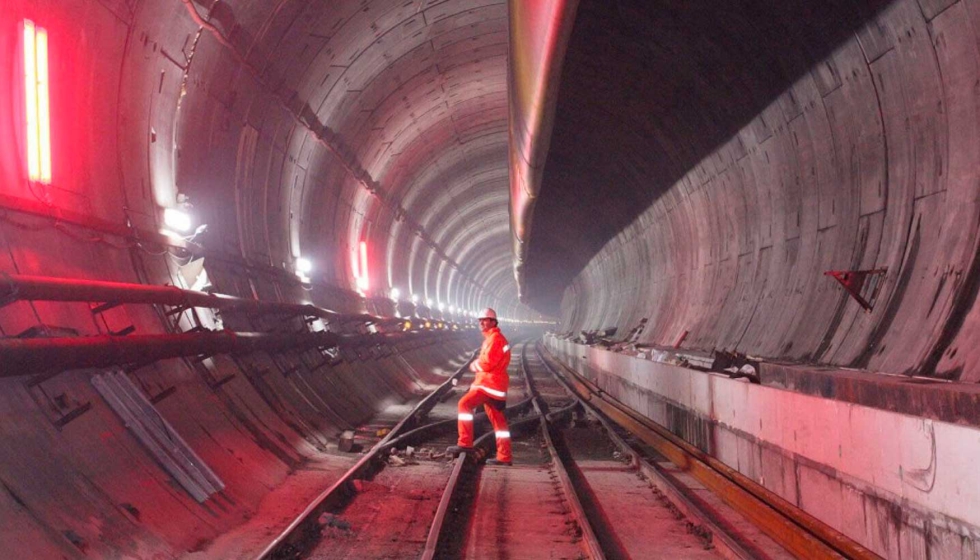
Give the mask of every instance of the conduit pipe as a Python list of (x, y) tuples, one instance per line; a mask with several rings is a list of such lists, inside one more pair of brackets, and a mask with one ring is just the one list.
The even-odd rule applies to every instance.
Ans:
[(120, 366), (128, 364), (148, 364), (161, 359), (259, 351), (275, 352), (331, 347), (358, 348), (381, 344), (396, 343), (403, 339), (428, 340), (442, 336), (460, 336), (459, 332), (396, 333), (356, 335), (344, 335), (328, 332), (294, 334), (219, 331), (195, 333), (113, 336), (106, 335), (81, 337), (35, 338), (30, 339), (0, 338), (0, 378), (54, 372), (61, 370)]
[(335, 333), (281, 334), (261, 333), (238, 333), (231, 331), (218, 332), (152, 335), (98, 336), (71, 338), (0, 339), (0, 377), (11, 377), (71, 369), (109, 367), (137, 363), (150, 363), (161, 359), (237, 352), (276, 351), (336, 346), (343, 338)]
[(517, 282), (520, 302), (527, 301), (525, 266), (534, 208), (540, 189), (546, 159), (549, 148), (562, 64), (579, 0), (540, 0), (533, 2), (522, 0), (509, 0), (509, 62), (508, 66), (510, 215), (515, 278)]
[(345, 314), (311, 305), (262, 301), (182, 289), (172, 286), (161, 286), (89, 280), (20, 275), (1, 275), (0, 280), (0, 306), (16, 300), (69, 301), (164, 305), (178, 307), (197, 307), (257, 313), (272, 313), (318, 317), (333, 322), (361, 321), (371, 323), (379, 323), (390, 319), (364, 314)]

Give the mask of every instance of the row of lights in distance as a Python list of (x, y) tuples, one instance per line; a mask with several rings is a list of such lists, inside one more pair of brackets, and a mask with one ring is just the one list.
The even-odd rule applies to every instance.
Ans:
[[(193, 228), (191, 216), (184, 211), (174, 208), (165, 208), (164, 213), (164, 222), (167, 228), (164, 233), (177, 237), (181, 237)], [(295, 262), (295, 272), (302, 282), (310, 283), (310, 274), (313, 270), (313, 263), (305, 257), (298, 257)], [(434, 302), (430, 299), (426, 299), (426, 306), (432, 308), (435, 303), (435, 308), (442, 312), (447, 310), (441, 302)], [(390, 298), (397, 303), (400, 299), (401, 294), (399, 288), (392, 288), (390, 292)], [(478, 312), (459, 310), (460, 314), (475, 318)], [(412, 303), (417, 305), (421, 298), (416, 294), (412, 294), (410, 299)], [(454, 314), (458, 311), (455, 306), (449, 305), (448, 313)], [(195, 234), (200, 233), (206, 226), (202, 225)]]
[[(464, 316), (475, 317), (477, 316), (477, 312), (473, 311), (466, 311), (461, 309), (457, 310), (455, 306), (451, 305), (446, 308), (442, 302), (434, 302), (430, 299), (426, 299), (426, 307), (438, 309), (441, 313), (447, 311), (452, 314), (458, 313)], [(397, 302), (401, 301), (401, 293), (398, 287), (393, 287), (390, 291), (389, 296), (392, 301)], [(417, 294), (413, 294), (409, 297), (411, 302), (416, 305), (422, 300)]]
[[(418, 323), (413, 323), (413, 319), (407, 319), (403, 322), (402, 327), (403, 331), (409, 331), (415, 328), (420, 330), (425, 329), (433, 329), (438, 330), (442, 329), (449, 330), (459, 330), (460, 326), (455, 323), (448, 323), (440, 320), (420, 319), (415, 319)], [(473, 325), (464, 325), (462, 328), (466, 329), (473, 328)]]

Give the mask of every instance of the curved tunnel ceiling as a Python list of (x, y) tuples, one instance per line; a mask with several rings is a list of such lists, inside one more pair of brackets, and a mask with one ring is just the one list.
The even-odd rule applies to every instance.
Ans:
[[(189, 197), (201, 221), (209, 224), (207, 249), (290, 270), (299, 256), (314, 261), (318, 278), (341, 289), (357, 289), (359, 243), (366, 242), (370, 280), (367, 297), (384, 297), (391, 289), (466, 310), (515, 300), (513, 283), (488, 282), (494, 272), (475, 265), (496, 258), (497, 254), (462, 254), (452, 247), (457, 237), (482, 239), (488, 230), (505, 238), (507, 233), (487, 226), (507, 219), (507, 2), (475, 0), (397, 2), (390, 0), (321, 3), (281, 0), (277, 2), (141, 2), (133, 14), (141, 31), (126, 42), (121, 102), (151, 126), (154, 142), (149, 148), (151, 179), (142, 183), (161, 206), (173, 206), (178, 192)], [(135, 64), (147, 44), (166, 65), (162, 71)], [(154, 23), (162, 18), (171, 22), (166, 32)], [(141, 177), (139, 168), (130, 165), (128, 178)], [(507, 251), (499, 243), (486, 246), (493, 251)], [(174, 64), (187, 73), (174, 73)]]
[[(528, 293), (536, 310), (559, 311), (564, 331), (618, 328), (619, 343), (607, 352), (549, 338), (569, 359), (650, 418), (659, 415), (736, 467), (833, 523), (851, 523), (825, 495), (849, 505), (866, 496), (865, 522), (853, 525), (883, 549), (951, 558), (976, 544), (969, 443), (977, 420), (975, 388), (933, 379), (901, 379), (873, 372), (980, 382), (980, 167), (980, 0), (728, 0), (511, 0), (510, 7), (564, 6), (573, 21), (557, 91), (554, 114), (513, 126), (507, 1), (471, 0), (3, 0), (0, 26), (0, 339), (40, 349), (4, 371), (0, 512), (11, 524), (3, 544), (12, 557), (178, 557), (243, 527), (252, 542), (270, 530), (243, 522), (287, 517), (281, 506), (304, 495), (286, 480), (338, 474), (305, 466), (309, 460), (345, 460), (329, 446), (394, 402), (397, 409), (465, 361), (478, 335), (428, 318), (494, 306), (507, 318), (539, 317), (520, 303), (511, 265), (517, 238)], [(208, 503), (193, 495), (99, 394), (92, 375), (128, 380), (169, 424), (223, 480), (223, 495)], [(51, 180), (30, 180), (24, 88), (21, 38), (29, 19), (50, 37)], [(763, 386), (663, 365), (645, 349), (670, 346), (687, 356), (727, 349), (763, 359), (767, 370), (794, 370), (806, 391), (784, 391), (777, 374)], [(131, 296), (191, 287), (242, 299), (209, 298), (198, 308), (178, 300), (88, 301), (93, 292), (52, 300), (19, 293), (14, 277), (51, 276), (75, 287), (113, 281)], [(826, 271), (873, 271), (881, 281), (866, 312)], [(540, 174), (540, 191), (513, 184), (514, 130), (539, 131), (552, 121), (554, 134), (518, 148), (529, 175)], [(365, 322), (363, 313), (412, 312), (387, 298), (392, 287), (422, 299), (424, 320)], [(172, 208), (189, 214), (187, 233), (208, 225), (193, 243), (164, 234)], [(516, 231), (508, 210), (516, 190), (535, 211), (532, 230)], [(858, 368), (830, 386), (838, 403), (816, 398), (843, 367)], [(298, 280), (300, 257), (313, 261), (313, 283)], [(145, 353), (148, 339), (168, 339), (167, 352)], [(51, 363), (41, 350), (61, 347)]]
[[(326, 42), (321, 49), (332, 54), (328, 61), (347, 61), (350, 65), (335, 79), (346, 88), (340, 93), (329, 92), (316, 117), (336, 131), (340, 141), (361, 156), (366, 171), (424, 232), (431, 243), (409, 249), (408, 261), (433, 260), (431, 244), (444, 252), (443, 231), (454, 229), (461, 215), (457, 213), (440, 213), (438, 203), (459, 207), (506, 188), (505, 184), (484, 182), (479, 178), (505, 168), (505, 151), (492, 149), (501, 142), (505, 130), (506, 6), (500, 3), (478, 2), (428, 3), (381, 3), (369, 5), (357, 17), (377, 18), (368, 26), (349, 19), (344, 25), (360, 29), (377, 27), (376, 36), (368, 45), (358, 45), (356, 41)], [(393, 229), (397, 237), (384, 237), (398, 217), (362, 195), (363, 212), (371, 223), (363, 226), (375, 245), (405, 246), (400, 236), (413, 235), (412, 228)], [(459, 264), (452, 253), (445, 253), (437, 266), (426, 265), (421, 282), (426, 297), (459, 305), (463, 302), (448, 302), (450, 286), (440, 286), (448, 264), (455, 269)], [(408, 269), (395, 257), (390, 261), (392, 284), (415, 291), (418, 280), (408, 278)], [(478, 180), (483, 188), (466, 190), (466, 185)], [(506, 288), (491, 295), (506, 300)], [(371, 9), (391, 10), (380, 18)], [(331, 97), (351, 98), (330, 105)], [(472, 276), (471, 283), (482, 285), (483, 279)], [(457, 199), (455, 192), (465, 192), (468, 199)]]

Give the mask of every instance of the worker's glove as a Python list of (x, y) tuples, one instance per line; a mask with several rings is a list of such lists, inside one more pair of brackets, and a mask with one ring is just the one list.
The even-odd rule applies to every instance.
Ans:
[(458, 379), (454, 377), (454, 378), (451, 379), (451, 385), (454, 387), (456, 387), (458, 383)]

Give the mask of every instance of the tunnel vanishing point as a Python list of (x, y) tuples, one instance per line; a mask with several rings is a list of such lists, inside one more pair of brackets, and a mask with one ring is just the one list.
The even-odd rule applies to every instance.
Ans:
[(317, 460), (329, 465), (339, 435), (451, 373), (479, 342), (474, 319), (482, 308), (495, 307), (511, 340), (538, 329), (550, 354), (635, 410), (883, 558), (980, 558), (980, 1), (955, 0), (4, 0), (0, 14), (0, 554), (10, 558), (167, 558), (198, 554), (268, 510)]

